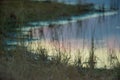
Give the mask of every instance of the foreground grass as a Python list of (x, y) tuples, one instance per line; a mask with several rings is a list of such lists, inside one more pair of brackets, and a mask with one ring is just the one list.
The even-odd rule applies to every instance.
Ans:
[[(0, 80), (117, 80), (114, 75), (115, 74), (114, 70), (100, 69), (89, 70), (89, 68), (85, 68), (79, 67), (75, 65), (69, 65), (69, 63), (65, 62), (65, 58), (64, 61), (62, 61), (60, 56), (54, 57), (51, 59), (47, 59), (50, 57), (47, 55), (47, 51), (44, 49), (40, 49), (39, 54), (34, 54), (29, 52), (24, 48), (21, 47), (17, 48), (15, 50), (9, 51), (8, 52), (3, 54), (4, 55), (0, 55)], [(118, 67), (117, 69), (119, 69)], [(67, 58), (66, 59), (67, 61)]]

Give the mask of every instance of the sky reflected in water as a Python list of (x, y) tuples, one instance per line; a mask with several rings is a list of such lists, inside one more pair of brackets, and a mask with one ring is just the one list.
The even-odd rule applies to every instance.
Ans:
[[(41, 44), (42, 44), (46, 47), (45, 48), (53, 49), (51, 48), (53, 47), (59, 50), (59, 49), (62, 51), (68, 51), (75, 59), (75, 55), (77, 55), (76, 51), (80, 51), (84, 57), (84, 62), (86, 57), (87, 58), (89, 54), (91, 47), (91, 37), (94, 35), (95, 51), (95, 55), (98, 57), (99, 57), (97, 66), (99, 67), (103, 67), (103, 66), (108, 64), (107, 59), (107, 54), (113, 54), (111, 55), (117, 54), (119, 57), (120, 43), (120, 36), (119, 38), (120, 30), (120, 25), (119, 20), (120, 22), (119, 14), (119, 13), (114, 15), (108, 16), (103, 16), (81, 20), (74, 22), (62, 25), (54, 25), (46, 27), (34, 28), (32, 30), (32, 34), (33, 38), (37, 38), (38, 40), (35, 44), (34, 41), (32, 46), (35, 47), (33, 48), (37, 47), (36, 45)], [(114, 54), (113, 53), (112, 51), (115, 51)], [(40, 41), (42, 40), (43, 42)], [(104, 65), (103, 63), (104, 61)], [(93, 33), (94, 31), (94, 34)]]
[[(120, 11), (117, 12), (119, 13), (107, 16), (103, 14), (103, 16), (93, 17), (87, 19), (79, 20), (78, 20), (74, 22), (71, 21), (65, 24), (55, 25), (50, 25), (47, 27), (40, 27), (34, 28), (29, 31), (31, 35), (33, 38), (37, 38), (39, 40), (31, 42), (32, 48), (37, 49), (37, 48), (39, 44), (43, 44), (45, 47), (46, 48), (52, 49), (52, 47), (54, 47), (59, 50), (63, 51), (67, 51), (75, 58), (77, 50), (78, 51), (80, 51), (83, 59), (83, 63), (88, 57), (91, 47), (91, 40), (92, 36), (94, 37), (95, 53), (95, 54), (97, 58), (98, 64), (97, 62), (97, 67), (103, 67), (106, 65), (108, 65), (108, 60), (107, 62), (108, 56), (108, 54), (110, 54), (114, 56), (114, 54), (117, 55), (117, 56), (120, 62), (120, 59), (120, 22)], [(101, 0), (88, 0), (89, 2), (93, 2), (97, 4), (101, 4), (103, 3), (99, 1)], [(109, 3), (109, 1), (108, 0), (104, 0), (104, 2), (107, 6)], [(73, 0), (71, 0), (71, 3), (73, 3)]]

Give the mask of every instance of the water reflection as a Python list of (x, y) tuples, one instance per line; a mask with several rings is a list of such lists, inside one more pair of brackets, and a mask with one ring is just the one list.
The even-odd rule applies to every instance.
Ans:
[(92, 3), (96, 5), (96, 7), (103, 7), (104, 5), (105, 8), (118, 9), (119, 7), (120, 0), (57, 0), (58, 2), (62, 2), (68, 4), (79, 4)]
[[(34, 43), (33, 41), (32, 47), (33, 45), (34, 49), (40, 46), (36, 46), (42, 43), (43, 46), (44, 44), (44, 47), (50, 49), (48, 50), (52, 50), (52, 48), (54, 48), (58, 50), (65, 51), (66, 53), (66, 51), (75, 58), (75, 55), (77, 55), (76, 51), (80, 51), (83, 59), (83, 63), (87, 59), (91, 49), (91, 44), (92, 36), (94, 39), (95, 55), (97, 58), (97, 67), (102, 67), (106, 65), (108, 65), (107, 58), (109, 57), (106, 55), (110, 54), (113, 56), (117, 55), (118, 56), (116, 57), (120, 57), (119, 53), (120, 47), (120, 36), (119, 38), (120, 32), (120, 28), (119, 30), (120, 22), (119, 24), (120, 19), (120, 15), (118, 13), (117, 15), (105, 16), (103, 13), (103, 16), (95, 17), (87, 19), (79, 20), (75, 22), (71, 22), (66, 24), (56, 25), (49, 25), (48, 27), (44, 27), (34, 28), (30, 29), (30, 36), (31, 34), (33, 38), (37, 38), (38, 40)], [(34, 45), (36, 42), (36, 45), (34, 46)]]

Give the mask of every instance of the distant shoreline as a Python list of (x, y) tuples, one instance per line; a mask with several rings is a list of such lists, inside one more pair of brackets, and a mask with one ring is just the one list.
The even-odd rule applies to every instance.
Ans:
[(95, 5), (91, 3), (92, 4), (77, 5), (63, 4), (65, 3), (52, 2), (36, 1), (29, 1), (19, 0), (15, 1), (3, 0), (4, 1), (0, 2), (1, 3), (0, 8), (1, 12), (0, 15), (0, 19), (1, 23), (5, 23), (6, 25), (6, 21), (7, 23), (9, 19), (10, 20), (11, 13), (15, 18), (16, 16), (16, 20), (17, 24), (23, 24), (22, 26), (27, 23), (30, 22), (44, 22), (48, 21), (49, 22), (54, 21), (65, 20), (63, 19), (71, 20), (71, 17), (74, 16), (78, 16), (94, 12), (106, 12), (111, 10), (99, 9), (95, 9)]
[(54, 20), (61, 19), (65, 17), (75, 16), (78, 15), (90, 12), (90, 11), (94, 10), (94, 6), (93, 4), (77, 5), (70, 5), (62, 3), (52, 2), (51, 3), (45, 2), (27, 1), (18, 1), (20, 0), (16, 1), (12, 1), (7, 0), (3, 1), (2, 1), (0, 6), (1, 14), (0, 16), (2, 17), (0, 19), (2, 22), (3, 18), (7, 20), (9, 18), (10, 14), (14, 14), (17, 18), (18, 22), (24, 22), (39, 21)]
[[(76, 22), (80, 20), (86, 20), (84, 19), (94, 18), (102, 16), (108, 16), (117, 14), (117, 11), (111, 11), (107, 12), (101, 13), (103, 12), (99, 13), (101, 12), (96, 13), (98, 12), (94, 13), (96, 12), (85, 14), (86, 15), (72, 16), (69, 18), (71, 20), (66, 19), (62, 19), (61, 21), (61, 19), (53, 21), (40, 21), (28, 22), (26, 26), (24, 26), (22, 30), (26, 30), (25, 31), (30, 29), (32, 27), (40, 27), (52, 25), (58, 25), (67, 24), (71, 22)], [(28, 27), (27, 28), (27, 26), (28, 26)]]

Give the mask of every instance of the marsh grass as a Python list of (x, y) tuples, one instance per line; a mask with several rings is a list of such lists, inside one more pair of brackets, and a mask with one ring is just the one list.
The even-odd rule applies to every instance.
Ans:
[[(1, 48), (0, 55), (0, 80), (91, 80), (113, 80), (113, 78), (114, 76), (118, 78), (120, 73), (119, 68), (120, 68), (119, 65), (115, 67), (114, 66), (114, 70), (100, 69), (95, 69), (94, 66), (94, 45), (92, 42), (91, 55), (90, 59), (88, 63), (89, 67), (87, 67), (83, 68), (82, 64), (82, 60), (81, 56), (78, 56), (72, 66), (69, 62), (71, 58), (71, 56), (69, 56), (65, 53), (60, 51), (61, 50), (54, 50), (56, 51), (54, 56), (50, 56), (48, 55), (49, 53), (46, 48), (40, 47), (39, 48), (35, 53), (33, 53), (30, 51), (24, 46), (17, 46), (13, 49), (9, 50), (4, 50)], [(62, 16), (63, 17), (80, 14), (84, 12), (89, 11), (89, 5), (82, 6), (76, 5), (78, 6), (67, 5), (59, 3), (55, 3), (29, 2), (29, 3), (23, 0), (14, 1), (4, 0), (3, 1), (0, 6), (1, 13), (0, 14), (1, 17), (0, 18), (1, 23), (0, 26), (3, 26), (8, 18), (9, 18), (10, 14), (13, 13), (16, 15), (17, 19), (17, 20), (20, 25), (27, 21), (43, 20), (56, 19)], [(3, 41), (3, 37), (1, 38), (2, 35), (0, 34), (0, 47), (5, 47), (1, 45)], [(113, 72), (117, 74), (113, 76)], [(91, 67), (92, 71), (90, 69)], [(49, 6), (49, 10), (48, 8)], [(61, 10), (62, 8), (62, 12)]]
[(114, 79), (115, 78), (117, 80), (119, 80), (120, 78), (120, 63), (118, 63), (117, 66), (114, 67), (115, 75)]
[[(97, 80), (112, 80), (111, 78), (113, 77), (113, 73), (110, 72), (108, 72), (112, 70), (102, 69), (93, 69), (92, 73), (89, 68), (84, 68), (81, 66), (80, 57), (78, 57), (77, 61), (72, 65), (69, 64), (69, 61), (70, 57), (64, 55), (60, 55), (63, 54), (58, 51), (59, 54), (55, 56), (53, 56), (52, 55), (51, 60), (49, 55), (47, 55), (48, 53), (45, 48), (40, 48), (38, 52), (40, 53), (32, 53), (28, 51), (27, 50), (26, 48), (22, 47), (17, 47), (16, 49), (12, 50), (5, 54), (9, 55), (7, 58), (6, 55), (2, 55), (0, 58), (0, 74), (2, 74), (2, 77), (0, 75), (0, 78), (3, 78), (2, 80), (36, 80), (84, 80)], [(115, 70), (119, 71), (118, 70), (117, 67)], [(64, 58), (61, 57), (64, 56)], [(79, 70), (81, 69), (82, 71)]]
[(113, 79), (119, 80), (120, 78), (120, 62), (116, 54), (114, 49), (112, 49), (110, 53), (108, 58), (109, 58), (110, 67), (112, 68), (112, 72), (114, 73), (113, 76), (114, 74)]

